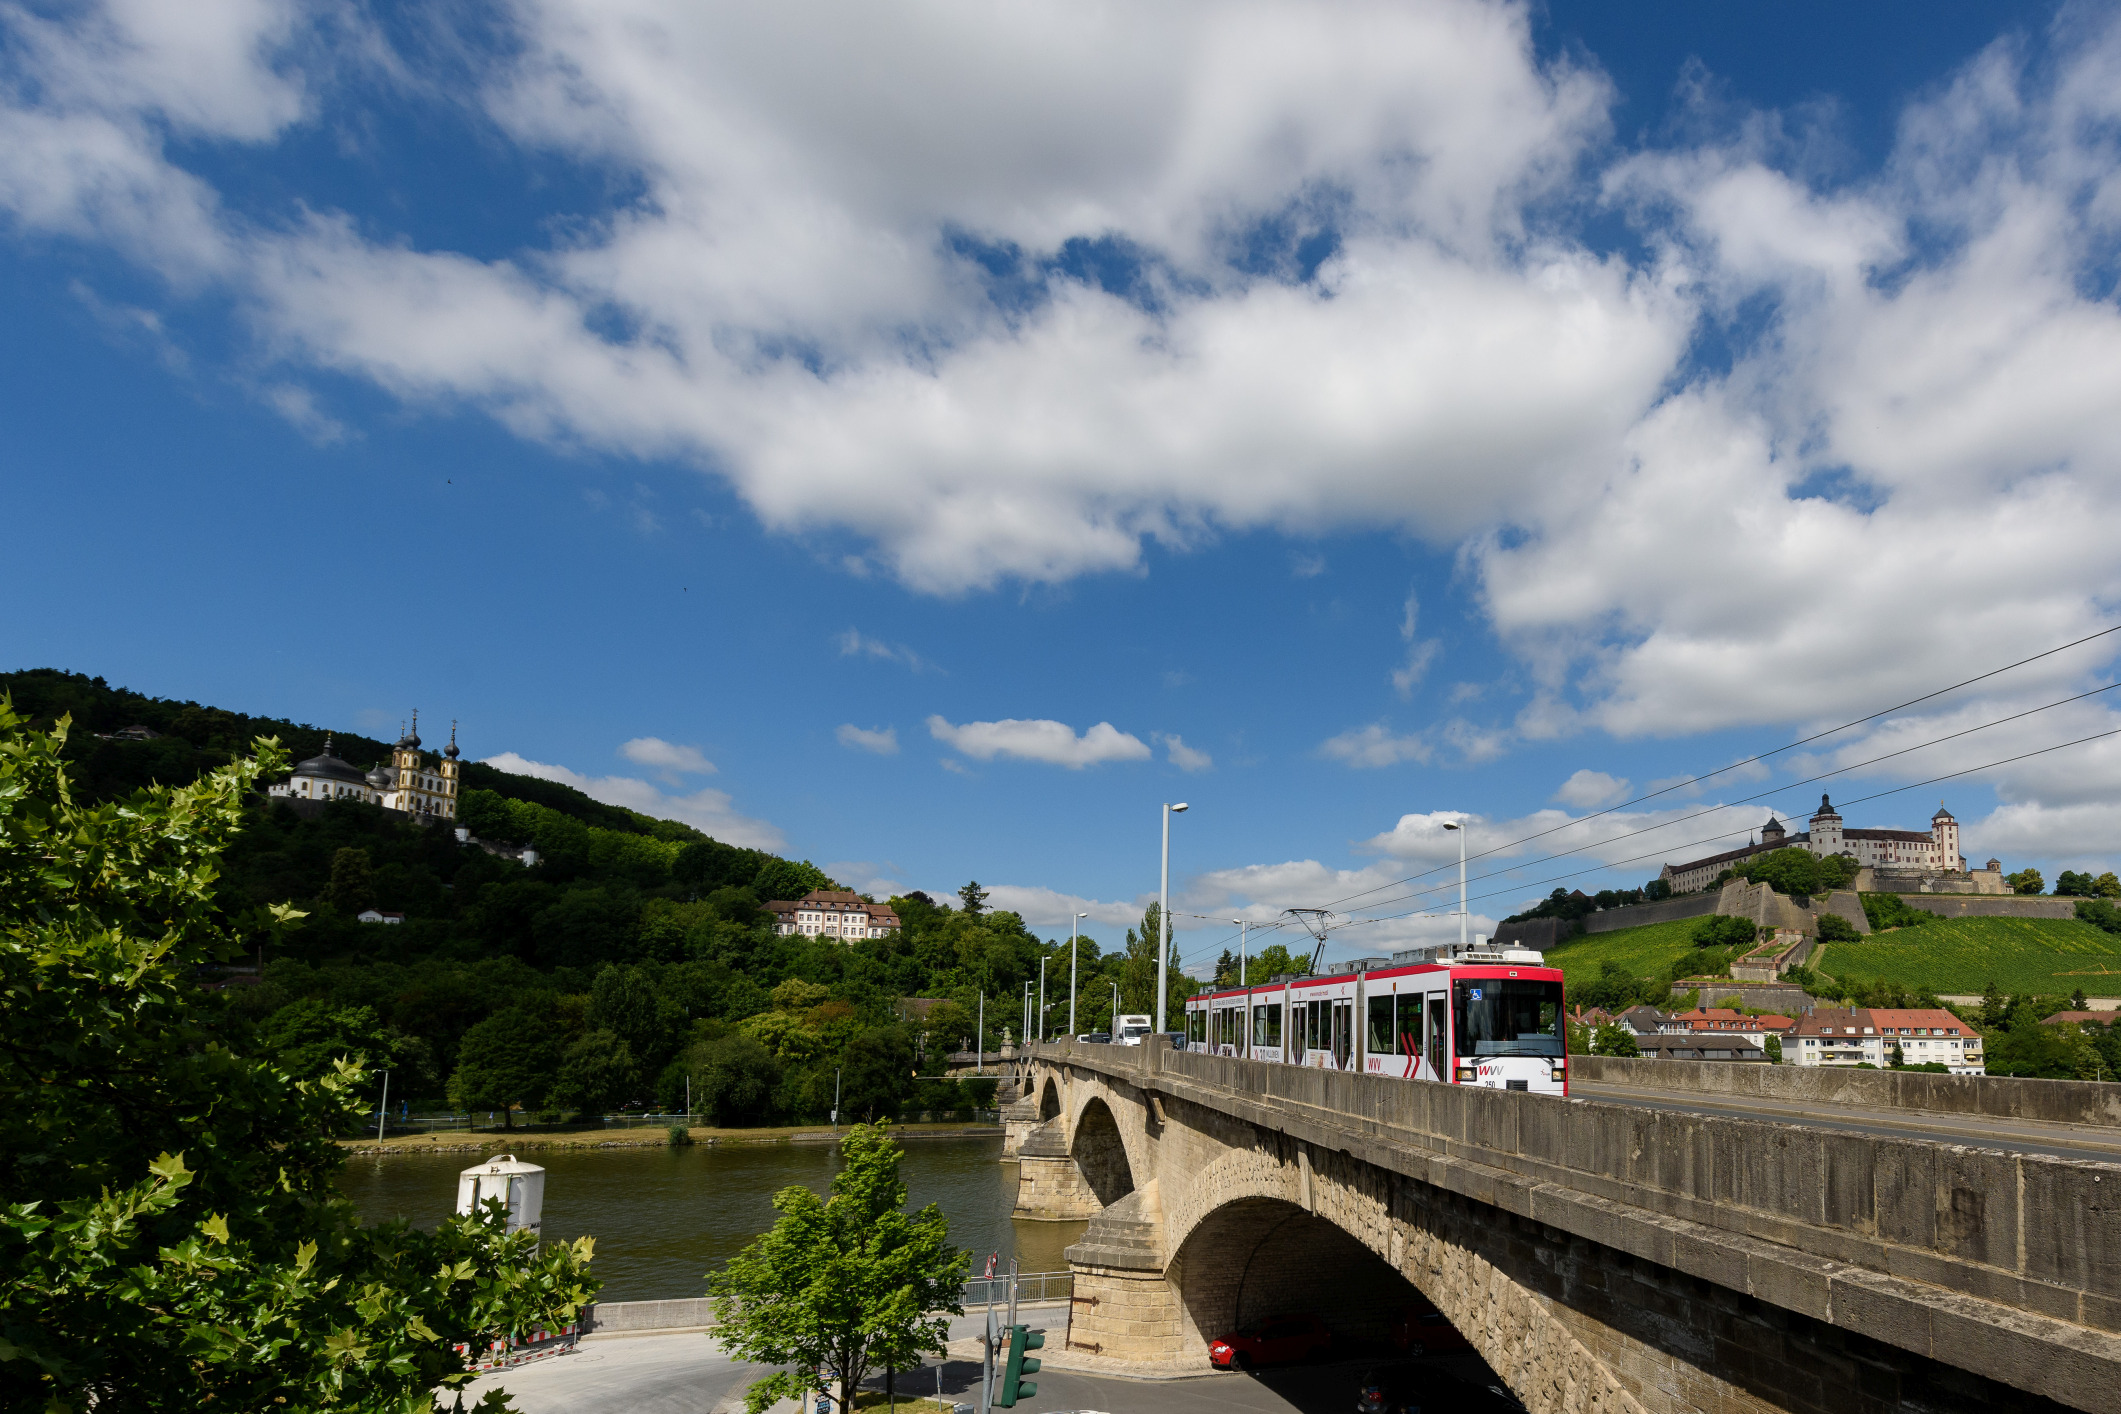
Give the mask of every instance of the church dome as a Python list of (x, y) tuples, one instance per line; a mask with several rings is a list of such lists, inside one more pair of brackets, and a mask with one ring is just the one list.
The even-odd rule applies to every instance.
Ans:
[(366, 779), (369, 785), (379, 790), (388, 789), (394, 784), (392, 769), (386, 764), (380, 763), (367, 773)]
[(331, 753), (331, 739), (328, 735), (323, 753), (296, 764), (293, 775), (334, 780), (354, 784), (367, 784), (367, 777), (356, 767)]

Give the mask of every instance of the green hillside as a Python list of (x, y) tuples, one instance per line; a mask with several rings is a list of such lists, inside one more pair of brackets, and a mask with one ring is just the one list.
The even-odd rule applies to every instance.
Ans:
[(1690, 918), (1576, 937), (1546, 952), (1549, 963), (1560, 968), (1571, 991), (1599, 974), (1604, 963), (1612, 963), (1639, 977), (1667, 975), (1678, 961), (1691, 960), (1697, 950), (1690, 939), (1700, 919)]
[(1991, 981), (2010, 993), (2029, 992), (2066, 996), (2080, 987), (2093, 996), (2121, 993), (2121, 938), (2079, 921), (1978, 917), (1943, 920), (1880, 934), (1856, 943), (1835, 943), (1815, 952), (1810, 965), (1848, 983), (1884, 981), (1908, 988), (1926, 986), (1940, 993), (1979, 994)]

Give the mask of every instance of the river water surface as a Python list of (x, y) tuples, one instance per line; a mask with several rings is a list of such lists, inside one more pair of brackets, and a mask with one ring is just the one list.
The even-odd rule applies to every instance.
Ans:
[[(608, 1302), (704, 1296), (704, 1277), (775, 1220), (771, 1199), (777, 1190), (798, 1183), (824, 1193), (840, 1163), (836, 1147), (821, 1144), (525, 1151), (522, 1157), (547, 1169), (543, 1231), (549, 1239), (597, 1238), (593, 1271), (605, 1281), (599, 1298)], [(1085, 1224), (1012, 1220), (1018, 1166), (999, 1161), (1001, 1138), (910, 1140), (901, 1171), (909, 1190), (909, 1208), (936, 1201), (948, 1219), (951, 1242), (974, 1253), (974, 1276), (990, 1253), (999, 1253), (1001, 1271), (1015, 1255), (1023, 1272), (1067, 1270), (1063, 1250), (1080, 1236)], [(430, 1228), (453, 1211), (458, 1174), (484, 1156), (456, 1153), (352, 1158), (343, 1173), (340, 1187), (369, 1223), (401, 1217)]]

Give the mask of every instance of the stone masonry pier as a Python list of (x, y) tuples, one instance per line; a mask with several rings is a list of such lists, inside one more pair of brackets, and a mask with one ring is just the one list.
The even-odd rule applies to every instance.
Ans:
[[(1155, 1037), (1143, 1048), (1057, 1044), (1037, 1049), (1026, 1099), (1048, 1110), (1023, 1140), (1019, 1214), (1096, 1217), (1069, 1255), (1077, 1285), (1062, 1357), (1111, 1370), (1203, 1368), (1208, 1339), (1265, 1317), (1314, 1310), (1345, 1336), (1378, 1337), (1417, 1292), (1450, 1320), (1533, 1412), (2121, 1410), (2121, 1165), (1588, 1100), (1421, 1083), (1177, 1052)], [(2081, 1124), (2105, 1123), (2105, 1103), (2052, 1092), (2043, 1100)], [(1921, 1091), (1936, 1106), (1995, 1104), (1996, 1091), (1957, 1085)]]

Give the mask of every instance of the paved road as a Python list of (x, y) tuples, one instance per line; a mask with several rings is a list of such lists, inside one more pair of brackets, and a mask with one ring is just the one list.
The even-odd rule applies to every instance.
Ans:
[[(505, 1387), (523, 1414), (701, 1414), (742, 1409), (744, 1387), (770, 1370), (730, 1359), (707, 1334), (673, 1334), (601, 1339), (583, 1343), (577, 1350), (483, 1378), (472, 1385), (465, 1401), (468, 1406), (490, 1389)], [(1064, 1411), (1097, 1411), (1102, 1414), (1351, 1414), (1358, 1382), (1374, 1362), (1352, 1360), (1245, 1375), (1219, 1374), (1172, 1380), (1142, 1381), (1048, 1369), (1036, 1373), (1037, 1394), (1015, 1407), (1022, 1414), (1060, 1414)], [(942, 1398), (976, 1405), (980, 1365), (967, 1342), (984, 1329), (984, 1314), (952, 1320), (953, 1357), (940, 1365)], [(1493, 1384), (1494, 1378), (1477, 1356), (1465, 1354), (1427, 1359), (1412, 1367), (1418, 1378), (1449, 1377), (1474, 1390)], [(908, 1397), (937, 1395), (937, 1365), (933, 1362), (898, 1376), (898, 1392)], [(1039, 1329), (1041, 1313), (1026, 1311), (1020, 1318)]]
[(2011, 1120), (1740, 1097), (1712, 1096), (1597, 1083), (1571, 1082), (1571, 1097), (1635, 1106), (1737, 1118), (1773, 1120), (1843, 1133), (1937, 1141), (1984, 1149), (2121, 1163), (2121, 1130), (2037, 1121)]

